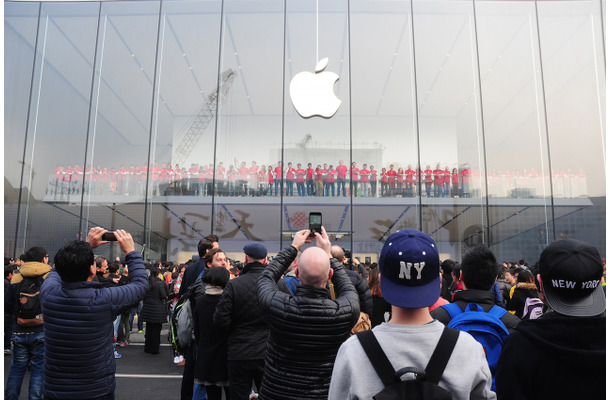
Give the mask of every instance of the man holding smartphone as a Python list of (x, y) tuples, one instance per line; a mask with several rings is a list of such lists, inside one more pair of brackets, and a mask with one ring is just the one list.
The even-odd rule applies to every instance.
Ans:
[[(311, 231), (307, 229), (296, 233), (292, 245), (280, 252), (263, 272), (257, 282), (259, 306), (266, 317), (270, 327), (264, 374), (260, 396), (266, 399), (319, 399), (327, 397), (335, 357), (340, 346), (349, 336), (351, 329), (357, 321), (360, 313), (358, 294), (342, 265), (331, 254), (331, 244), (325, 229), (321, 226), (321, 233), (315, 232), (317, 246), (308, 248), (301, 254), (295, 274), (301, 279), (294, 296), (281, 292), (277, 283), (308, 240)], [(336, 295), (335, 299), (330, 299), (329, 292), (326, 286), (330, 278), (333, 282)]]
[(40, 295), (44, 320), (45, 348), (45, 357), (43, 395), (45, 399), (95, 398), (101, 400), (114, 399), (116, 365), (113, 350), (113, 322), (117, 316), (126, 311), (139, 302), (146, 294), (149, 284), (141, 254), (136, 251), (132, 236), (123, 230), (117, 230), (115, 234), (117, 243), (126, 254), (130, 283), (122, 286), (104, 287), (98, 282), (92, 281), (96, 274), (96, 268), (92, 249), (109, 242), (100, 239), (106, 230), (96, 226), (90, 230), (86, 242), (78, 240), (69, 243), (59, 250), (54, 259), (55, 267), (49, 274), (40, 291)]

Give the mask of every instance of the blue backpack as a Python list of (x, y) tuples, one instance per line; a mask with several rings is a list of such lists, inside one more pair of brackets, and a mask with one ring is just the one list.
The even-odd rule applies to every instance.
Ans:
[(441, 306), (451, 315), (451, 320), (447, 326), (456, 329), (470, 333), (483, 347), (492, 376), (492, 385), (491, 389), (495, 392), (495, 378), (496, 368), (503, 344), (509, 333), (501, 319), (507, 311), (496, 305), (486, 313), (482, 307), (475, 303), (469, 303), (464, 311), (455, 303)]

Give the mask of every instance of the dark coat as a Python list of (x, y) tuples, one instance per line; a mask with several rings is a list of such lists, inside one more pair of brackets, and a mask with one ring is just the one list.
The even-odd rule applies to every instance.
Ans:
[[(469, 303), (475, 303), (481, 306), (486, 313), (495, 305), (495, 296), (492, 292), (484, 290), (469, 289), (455, 292), (453, 302), (457, 304), (463, 312)], [(504, 324), (510, 333), (514, 331), (517, 325), (521, 322), (520, 318), (508, 312), (500, 319)], [(431, 312), (431, 316), (446, 325), (450, 322), (451, 318), (448, 312), (442, 307), (438, 307)]]
[(267, 321), (260, 310), (256, 287), (256, 283), (261, 274), (265, 270), (265, 266), (257, 261), (245, 265), (241, 275), (229, 282), (224, 289), (217, 306), (214, 316), (214, 323), (217, 328), (229, 332), (229, 342), (228, 359), (232, 361), (237, 360), (264, 360), (266, 351), (269, 328)]
[(518, 325), (515, 333), (509, 335), (502, 349), (496, 372), (496, 390), (499, 400), (508, 399), (534, 399), (538, 400), (581, 399), (604, 399), (606, 391), (606, 323), (605, 312), (602, 316), (582, 318), (564, 316), (553, 312), (549, 312), (534, 320), (525, 320)]
[(169, 291), (167, 284), (162, 280), (156, 277), (155, 276), (153, 285), (147, 292), (143, 300), (143, 305), (140, 316), (144, 322), (157, 323), (163, 323), (167, 322), (167, 308), (166, 301)]
[(219, 295), (205, 295), (197, 301), (194, 312), (194, 319), (195, 335), (198, 345), (198, 349), (194, 375), (196, 379), (213, 383), (224, 383), (228, 382), (228, 364), (227, 360), (228, 338), (228, 332), (217, 329), (214, 325), (213, 320), (216, 307), (221, 296)]
[(179, 297), (185, 294), (190, 286), (196, 281), (201, 271), (208, 269), (204, 259), (200, 257), (200, 259), (192, 263), (185, 269), (180, 288), (178, 295)]
[(506, 309), (510, 311), (514, 311), (517, 317), (522, 318), (526, 300), (528, 298), (539, 298), (537, 287), (534, 283), (519, 282), (516, 286), (514, 290), (513, 295), (510, 299), (507, 304)]
[(360, 303), (360, 307), (361, 311), (371, 316), (373, 312), (373, 301), (371, 292), (366, 279), (362, 277), (359, 273), (349, 270), (345, 270), (355, 288), (358, 293)]
[(331, 259), (331, 265), (334, 271), (332, 279), (336, 294), (336, 299), (330, 299), (328, 289), (306, 285), (299, 285), (295, 296), (280, 292), (277, 283), (297, 255), (297, 250), (292, 245), (278, 254), (261, 275), (258, 282), (259, 305), (268, 318), (270, 330), (265, 366), (265, 371), (260, 392), (263, 399), (322, 399), (327, 397), (334, 361), (339, 347), (349, 337), (350, 331), (357, 321), (360, 311), (358, 295), (343, 267), (336, 259)]
[(45, 398), (60, 399), (78, 399), (103, 397), (115, 391), (115, 361), (113, 351), (113, 323), (117, 316), (142, 299), (148, 289), (148, 281), (140, 252), (133, 251), (126, 255), (131, 283), (127, 285), (103, 288), (99, 282), (63, 282), (55, 270), (50, 272), (40, 291), (44, 323), (45, 345), (45, 364), (43, 389)]

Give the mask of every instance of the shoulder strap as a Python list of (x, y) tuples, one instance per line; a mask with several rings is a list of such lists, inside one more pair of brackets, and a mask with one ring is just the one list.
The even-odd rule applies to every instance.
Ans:
[(356, 335), (360, 342), (367, 356), (385, 387), (391, 384), (394, 382), (395, 369), (394, 369), (371, 330), (358, 332)]
[(463, 312), (459, 306), (455, 303), (451, 303), (442, 306), (447, 312), (452, 320), (454, 318)]
[(438, 384), (448, 362), (451, 356), (459, 335), (459, 331), (457, 330), (445, 327), (437, 345), (425, 370), (426, 376), (426, 380), (434, 384)]
[(201, 279), (205, 272), (205, 266), (200, 273), (197, 278), (197, 280)]
[(496, 305), (494, 305), (488, 312), (489, 315), (501, 319), (506, 313), (508, 311)]

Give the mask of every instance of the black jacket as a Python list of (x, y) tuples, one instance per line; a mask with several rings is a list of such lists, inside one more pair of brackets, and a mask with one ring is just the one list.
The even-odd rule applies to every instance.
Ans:
[(509, 300), (507, 304), (506, 309), (510, 311), (515, 311), (514, 315), (522, 319), (525, 305), (526, 299), (530, 297), (533, 298), (539, 298), (538, 291), (536, 285), (533, 283), (519, 282), (516, 286), (513, 293), (513, 297)]
[(515, 332), (508, 337), (502, 349), (496, 372), (496, 391), (499, 399), (541, 400), (548, 399), (557, 400), (566, 399), (604, 399), (606, 388), (606, 315), (587, 318), (568, 317), (549, 311), (538, 319), (526, 320), (519, 324)]
[[(495, 294), (487, 290), (468, 289), (455, 292), (453, 303), (459, 304), (458, 305), (463, 312), (469, 303), (475, 303), (481, 306), (485, 312), (489, 311), (495, 304)], [(508, 312), (500, 319), (504, 324), (510, 333), (514, 331), (516, 327), (521, 321), (518, 317)], [(451, 318), (448, 312), (442, 307), (438, 307), (431, 312), (431, 316), (446, 325), (450, 322)]]
[(154, 280), (154, 284), (147, 292), (143, 300), (143, 305), (140, 316), (143, 321), (153, 323), (163, 323), (167, 322), (167, 312), (166, 299), (169, 293), (167, 285), (163, 280), (155, 277)]
[(331, 265), (334, 271), (332, 279), (337, 299), (331, 300), (327, 289), (306, 285), (299, 285), (295, 296), (279, 292), (277, 283), (297, 255), (297, 250), (291, 246), (279, 253), (262, 274), (258, 282), (259, 305), (269, 320), (270, 332), (265, 365), (265, 371), (260, 392), (263, 399), (322, 399), (327, 397), (334, 361), (339, 347), (349, 336), (351, 329), (358, 319), (360, 311), (358, 295), (343, 267), (336, 259), (331, 259)]
[(193, 263), (192, 263), (185, 269), (180, 288), (178, 296), (179, 297), (186, 293), (188, 289), (197, 279), (202, 270), (206, 270), (208, 269), (204, 259), (200, 257), (200, 259)]
[(267, 322), (259, 308), (256, 283), (260, 275), (265, 269), (265, 265), (257, 262), (246, 264), (240, 276), (228, 282), (222, 293), (214, 314), (214, 323), (215, 327), (226, 331), (230, 330), (229, 341), (228, 359), (232, 361), (237, 360), (261, 360), (265, 358), (269, 328)]
[(194, 373), (195, 378), (204, 381), (212, 383), (219, 383), (228, 382), (228, 365), (227, 361), (228, 339), (228, 332), (222, 331), (216, 328), (213, 323), (213, 318), (217, 304), (221, 296), (205, 294), (196, 302), (194, 313), (194, 326), (195, 336), (198, 343), (196, 363)]
[(345, 270), (355, 288), (358, 293), (360, 303), (360, 307), (361, 311), (367, 313), (371, 317), (373, 310), (373, 301), (371, 292), (367, 282), (359, 273), (349, 270)]

